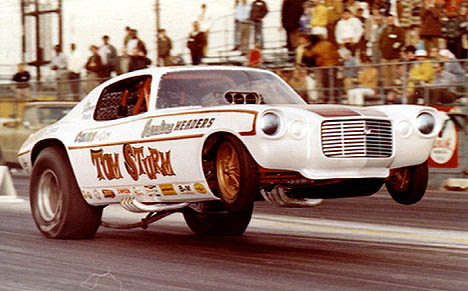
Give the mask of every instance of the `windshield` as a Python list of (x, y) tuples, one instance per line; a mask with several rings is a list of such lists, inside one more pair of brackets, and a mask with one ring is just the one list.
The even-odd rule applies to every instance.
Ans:
[(161, 79), (158, 92), (157, 108), (162, 108), (184, 106), (204, 106), (204, 107), (230, 104), (225, 97), (225, 92), (255, 92), (261, 99), (263, 104), (305, 104), (301, 97), (283, 81), (279, 77), (265, 72), (233, 70), (201, 70), (197, 71), (174, 72), (164, 75)]

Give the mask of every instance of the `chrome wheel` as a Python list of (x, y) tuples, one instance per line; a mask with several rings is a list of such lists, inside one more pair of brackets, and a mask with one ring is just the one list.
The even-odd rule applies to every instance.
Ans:
[(43, 220), (47, 222), (52, 222), (60, 211), (61, 205), (60, 192), (58, 184), (58, 178), (52, 170), (48, 169), (42, 173), (39, 182), (37, 193), (38, 198), (37, 202), (37, 206), (40, 214)]
[(240, 185), (240, 175), (239, 158), (235, 150), (234, 146), (230, 143), (222, 143), (218, 150), (216, 163), (218, 184), (220, 193), (223, 197), (229, 200), (233, 200), (239, 195)]

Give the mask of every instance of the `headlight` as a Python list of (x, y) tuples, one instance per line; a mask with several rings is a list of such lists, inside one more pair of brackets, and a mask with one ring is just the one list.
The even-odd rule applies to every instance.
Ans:
[(267, 135), (274, 135), (279, 132), (280, 126), (280, 120), (279, 116), (274, 113), (270, 112), (268, 112), (262, 116), (260, 125), (263, 132)]
[(433, 115), (429, 113), (425, 112), (419, 114), (416, 120), (416, 126), (421, 133), (426, 135), (432, 133), (435, 127), (435, 119)]

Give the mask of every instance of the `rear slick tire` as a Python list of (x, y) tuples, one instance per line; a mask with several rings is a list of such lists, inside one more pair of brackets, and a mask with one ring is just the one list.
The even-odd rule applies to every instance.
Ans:
[(65, 150), (57, 147), (49, 147), (41, 151), (34, 165), (32, 172), (30, 186), (30, 204), (33, 217), (38, 228), (47, 238), (62, 239), (89, 239), (93, 237), (101, 223), (102, 211), (102, 207), (95, 207), (88, 204), (82, 196), (66, 154)]

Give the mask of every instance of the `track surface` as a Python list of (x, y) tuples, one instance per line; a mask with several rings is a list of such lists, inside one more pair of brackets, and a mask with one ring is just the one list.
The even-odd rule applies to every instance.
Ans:
[[(252, 222), (244, 235), (239, 237), (199, 237), (192, 234), (179, 214), (174, 214), (152, 225), (147, 229), (119, 230), (100, 228), (95, 239), (82, 241), (49, 240), (43, 237), (36, 229), (29, 210), (27, 176), (14, 175), (16, 190), (24, 202), (12, 203), (0, 203), (0, 290), (303, 290), (468, 290), (468, 193), (429, 191), (419, 204), (412, 206), (399, 206), (383, 191), (371, 197), (329, 200), (314, 208), (302, 209), (279, 209), (262, 202), (257, 203)], [(105, 210), (104, 219), (111, 222), (135, 222), (139, 217), (114, 207)]]

